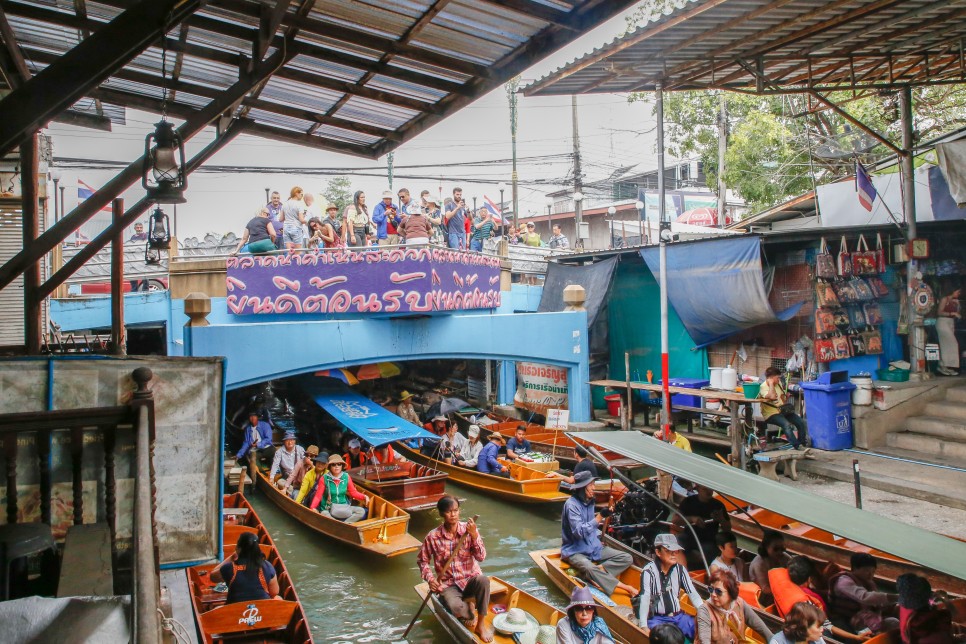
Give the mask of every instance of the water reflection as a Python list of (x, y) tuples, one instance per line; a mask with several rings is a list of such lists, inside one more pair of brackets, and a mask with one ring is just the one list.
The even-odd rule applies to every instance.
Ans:
[[(283, 513), (261, 495), (255, 495), (251, 501), (273, 537), (290, 573), (311, 625), (316, 642), (397, 642), (421, 602), (412, 587), (420, 581), (415, 552), (388, 560), (367, 555), (340, 545), (305, 528)], [(566, 599), (536, 567), (528, 556), (529, 551), (559, 546), (560, 540), (559, 516), (562, 504), (527, 506), (497, 500), (453, 485), (449, 489), (467, 500), (462, 505), (464, 518), (480, 514), (479, 525), (488, 553), (483, 569), (486, 574), (498, 576), (559, 607), (566, 604)], [(413, 643), (447, 642), (449, 638), (427, 608), (407, 639)], [(420, 540), (440, 522), (434, 512), (413, 514), (409, 531)]]

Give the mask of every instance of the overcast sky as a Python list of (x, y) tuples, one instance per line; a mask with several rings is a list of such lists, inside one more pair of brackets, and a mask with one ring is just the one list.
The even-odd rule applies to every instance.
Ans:
[[(506, 92), (500, 87), (395, 150), (393, 190), (408, 186), (412, 192), (427, 189), (447, 195), (456, 184), (464, 188), (464, 196), (499, 200), (498, 182), (510, 183), (510, 163), (495, 163), (473, 167), (444, 167), (457, 162), (508, 160), (511, 156), (509, 110)], [(196, 172), (188, 178), (187, 204), (178, 206), (177, 231), (180, 238), (232, 231), (239, 233), (265, 197), (265, 187), (281, 191), (284, 197), (293, 184), (320, 194), (328, 177), (315, 175)], [(578, 97), (579, 126), (585, 181), (604, 178), (618, 167), (641, 164), (648, 169), (656, 167), (654, 156), (653, 117), (650, 103), (628, 104), (626, 95), (603, 94)], [(573, 151), (570, 97), (530, 98), (519, 96), (518, 147), (521, 213), (546, 211), (546, 193), (561, 189), (563, 185), (533, 185), (540, 180), (566, 180), (572, 161), (561, 157)], [(351, 177), (353, 187), (365, 191), (371, 206), (387, 188), (385, 156), (376, 161), (241, 135), (210, 160), (208, 165), (282, 166), (324, 168), (371, 168), (379, 176)], [(126, 126), (116, 126), (111, 134), (58, 124), (51, 125), (55, 157), (99, 158), (129, 162), (142, 154), (145, 135), (152, 130), (158, 115), (128, 110)], [(522, 76), (525, 83), (536, 79), (622, 34), (626, 26), (622, 15), (589, 32), (564, 49), (531, 67)], [(67, 186), (64, 199), (67, 212), (77, 203), (75, 186), (78, 179), (97, 189), (117, 171), (62, 169), (60, 186)], [(205, 131), (186, 145), (189, 156), (211, 141), (214, 132)], [(139, 183), (123, 196), (131, 204), (142, 195)], [(423, 179), (403, 179), (399, 175), (418, 175)], [(406, 165), (428, 165), (432, 167), (407, 169)], [(504, 198), (509, 207), (511, 196), (508, 188)], [(555, 156), (531, 160), (525, 158)]]

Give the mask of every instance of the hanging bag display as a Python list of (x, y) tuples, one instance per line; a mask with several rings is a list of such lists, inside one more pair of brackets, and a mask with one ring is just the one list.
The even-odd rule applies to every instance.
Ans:
[(857, 296), (854, 287), (850, 281), (833, 282), (833, 288), (840, 304), (849, 304), (857, 301)]
[(816, 257), (816, 263), (815, 274), (818, 279), (831, 280), (836, 277), (835, 261), (828, 248), (825, 238), (821, 238), (819, 253)]
[(834, 324), (839, 331), (846, 331), (850, 326), (850, 321), (848, 313), (845, 309), (840, 308), (832, 310)]
[(833, 361), (835, 358), (835, 352), (832, 339), (816, 339), (814, 345), (815, 349), (816, 361), (825, 363)]
[(883, 352), (881, 332), (878, 330), (872, 330), (862, 334), (865, 342), (865, 351), (867, 355), (877, 355)]
[(864, 304), (863, 308), (867, 325), (881, 325), (883, 322), (883, 318), (880, 307), (878, 303), (873, 302)]
[(834, 336), (832, 340), (835, 358), (837, 360), (851, 357), (851, 346), (848, 338), (844, 336)]
[(860, 235), (859, 239), (856, 245), (856, 250), (851, 255), (853, 271), (853, 275), (860, 276), (877, 274), (875, 251), (870, 251), (864, 235)]
[(854, 305), (849, 307), (848, 308), (848, 314), (850, 326), (852, 329), (859, 330), (867, 325), (866, 319), (862, 305)]
[(865, 279), (872, 290), (876, 298), (882, 298), (890, 296), (890, 290), (881, 277), (876, 276), (872, 276)]
[(840, 243), (840, 251), (837, 260), (837, 271), (839, 276), (844, 277), (851, 277), (853, 272), (853, 267), (845, 236), (842, 236)]
[(837, 330), (835, 323), (834, 317), (831, 311), (819, 309), (815, 313), (815, 332), (817, 336), (822, 336), (836, 332)]
[(853, 333), (848, 336), (848, 338), (850, 345), (850, 352), (853, 357), (864, 355), (867, 353), (865, 340), (862, 333)]
[(855, 301), (861, 302), (872, 301), (876, 299), (873, 291), (866, 281), (860, 277), (854, 277), (849, 282), (855, 292)]
[(831, 283), (819, 281), (815, 284), (816, 298), (816, 303), (819, 308), (834, 308), (840, 305), (838, 298)]
[(876, 237), (876, 248), (874, 252), (875, 253), (876, 267), (876, 272), (880, 274), (886, 272), (886, 257), (882, 243), (881, 234), (877, 232)]

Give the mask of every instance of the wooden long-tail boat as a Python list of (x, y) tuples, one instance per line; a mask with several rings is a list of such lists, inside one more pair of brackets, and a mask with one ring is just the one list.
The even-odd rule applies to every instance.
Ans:
[(280, 600), (266, 600), (225, 604), (227, 593), (215, 591), (215, 585), (210, 579), (210, 574), (217, 564), (210, 564), (191, 567), (187, 571), (191, 599), (202, 642), (206, 644), (228, 640), (232, 642), (255, 643), (284, 642), (291, 644), (312, 644), (313, 640), (303, 608), (277, 548), (252, 507), (241, 494), (224, 495), (224, 506), (228, 511), (224, 514), (223, 545), (226, 556), (233, 552), (239, 535), (245, 532), (253, 532), (258, 536), (260, 548), (277, 573)]
[[(602, 597), (603, 593), (596, 588), (592, 589), (598, 604), (598, 615), (603, 618), (614, 636), (626, 642), (645, 643), (649, 641), (644, 632), (636, 623), (631, 605), (631, 595), (619, 588), (606, 602)], [(561, 560), (559, 548), (532, 551), (528, 554), (535, 563), (554, 583), (563, 592), (569, 597), (575, 588), (586, 586), (583, 581), (567, 572), (570, 566)], [(632, 566), (619, 576), (619, 580), (628, 585), (637, 588), (640, 582), (641, 571), (639, 567)]]
[(568, 495), (559, 491), (559, 479), (547, 478), (546, 474), (515, 463), (507, 463), (511, 474), (509, 478), (484, 473), (472, 469), (434, 459), (401, 443), (396, 443), (395, 447), (409, 460), (447, 473), (453, 482), (470, 487), (500, 498), (527, 503), (549, 503), (566, 501)]
[(415, 551), (420, 547), (420, 541), (408, 533), (409, 514), (395, 505), (373, 494), (369, 494), (367, 519), (354, 523), (347, 523), (328, 517), (297, 502), (271, 484), (264, 472), (259, 471), (257, 479), (258, 488), (276, 505), (295, 520), (315, 531), (352, 547), (384, 557), (392, 557)]
[[(568, 468), (572, 468), (578, 460), (575, 449), (577, 444), (586, 445), (591, 443), (581, 440), (575, 440), (566, 435), (565, 431), (550, 428), (493, 412), (480, 412), (494, 423), (480, 425), (480, 440), (485, 442), (491, 432), (501, 433), (507, 441), (514, 435), (518, 426), (523, 425), (527, 428), (526, 437), (535, 452), (551, 455)], [(635, 467), (641, 464), (637, 461), (608, 450), (602, 450), (602, 455), (615, 467)], [(471, 422), (470, 417), (474, 414), (466, 413), (458, 413), (454, 415), (458, 426), (465, 435)]]
[(445, 485), (448, 474), (428, 466), (408, 461), (402, 461), (386, 465), (366, 464), (348, 471), (355, 484), (368, 490), (405, 511), (410, 512), (422, 511), (435, 508), (437, 501), (446, 494)]
[(784, 515), (763, 508), (751, 507), (743, 500), (719, 497), (729, 510), (733, 532), (757, 542), (761, 541), (763, 534), (762, 527), (783, 534), (787, 550), (792, 553), (804, 555), (814, 560), (834, 563), (845, 569), (849, 568), (851, 554), (865, 551), (877, 560), (876, 578), (894, 584), (900, 574), (913, 573), (926, 577), (934, 590), (944, 590), (952, 595), (966, 596), (966, 580), (926, 568), (881, 550), (869, 547), (848, 539), (839, 537), (829, 532), (797, 521)]
[[(555, 626), (558, 620), (566, 617), (563, 612), (506, 581), (495, 577), (490, 577), (490, 609), (485, 617), (486, 624), (491, 628), (495, 616), (494, 607), (501, 606), (508, 610), (515, 607), (523, 610), (530, 614), (542, 625)], [(431, 609), (443, 627), (452, 636), (452, 641), (461, 644), (483, 644), (483, 640), (466, 628), (443, 604), (437, 595), (433, 595), (429, 603)], [(498, 644), (514, 644), (515, 640), (512, 636), (501, 633), (494, 629), (494, 642)], [(422, 583), (413, 588), (424, 601), (429, 591), (428, 584)]]

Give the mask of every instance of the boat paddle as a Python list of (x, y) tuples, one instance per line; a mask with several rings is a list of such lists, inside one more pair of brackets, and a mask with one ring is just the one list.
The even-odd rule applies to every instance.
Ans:
[[(462, 547), (469, 534), (468, 529), (460, 538), (450, 555), (441, 568), (437, 571), (437, 579), (442, 579), (452, 563), (455, 557)], [(407, 627), (402, 636), (402, 640), (406, 638), (433, 594), (432, 590), (428, 589), (426, 596)], [(471, 520), (475, 523), (479, 520), (479, 515), (474, 515)]]
[[(621, 480), (629, 487), (637, 489), (655, 500), (675, 514), (681, 517), (685, 526), (692, 534), (695, 544), (700, 544), (700, 540), (697, 535), (693, 525), (676, 507), (660, 498), (660, 496), (652, 493), (643, 486), (618, 470), (614, 470), (607, 459), (603, 457), (597, 449), (591, 445), (586, 445), (586, 448), (591, 455), (607, 467)], [(697, 548), (701, 557), (704, 568), (710, 578), (710, 569), (702, 548)]]

